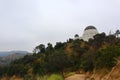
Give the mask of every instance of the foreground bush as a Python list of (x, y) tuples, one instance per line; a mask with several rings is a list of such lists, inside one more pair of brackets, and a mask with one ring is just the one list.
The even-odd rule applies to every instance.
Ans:
[(47, 80), (64, 80), (63, 76), (58, 74), (53, 74), (49, 77), (48, 78)]

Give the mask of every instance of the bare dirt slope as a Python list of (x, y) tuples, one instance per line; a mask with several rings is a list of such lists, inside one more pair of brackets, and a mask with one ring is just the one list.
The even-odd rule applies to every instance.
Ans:
[(104, 74), (104, 70), (101, 70), (102, 72), (90, 75), (89, 74), (88, 79), (86, 78), (87, 76), (86, 74), (76, 74), (72, 76), (66, 78), (65, 80), (116, 80), (120, 80), (120, 60), (117, 65), (116, 63), (116, 66), (113, 67), (111, 71), (107, 74)]
[(120, 80), (120, 60), (118, 60), (118, 64), (114, 67), (113, 68), (109, 74), (106, 80)]
[(76, 74), (74, 75), (69, 77), (64, 80), (85, 80), (85, 75), (83, 74)]

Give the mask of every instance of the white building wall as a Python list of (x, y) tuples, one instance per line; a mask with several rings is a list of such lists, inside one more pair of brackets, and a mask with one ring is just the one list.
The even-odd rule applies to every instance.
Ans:
[(82, 38), (84, 41), (88, 41), (90, 38), (93, 39), (93, 36), (99, 33), (98, 32), (96, 29), (87, 29), (89, 30), (85, 30), (83, 34)]

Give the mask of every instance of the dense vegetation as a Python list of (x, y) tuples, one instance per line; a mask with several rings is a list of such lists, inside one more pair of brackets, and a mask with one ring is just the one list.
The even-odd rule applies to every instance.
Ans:
[(6, 66), (2, 67), (0, 67), (0, 76), (11, 76), (15, 75), (23, 77), (30, 77), (36, 75), (41, 75), (39, 76), (45, 75), (49, 75), (55, 73), (64, 75), (65, 72), (73, 71), (84, 70), (85, 72), (90, 71), (96, 70), (100, 69), (105, 68), (110, 70), (116, 63), (115, 58), (116, 58), (120, 57), (120, 38), (117, 38), (113, 35), (106, 36), (105, 32), (94, 36), (94, 39), (91, 39), (87, 42), (78, 39), (76, 40), (70, 39), (66, 41), (68, 42), (57, 42), (55, 46), (53, 48), (53, 45), (49, 43), (48, 44), (46, 48), (44, 44), (41, 44), (34, 48), (33, 55), (26, 55), (25, 57), (14, 61), (10, 64)]

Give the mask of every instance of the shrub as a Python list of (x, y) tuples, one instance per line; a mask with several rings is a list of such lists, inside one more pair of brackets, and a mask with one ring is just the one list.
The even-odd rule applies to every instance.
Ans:
[(51, 76), (50, 74), (50, 78), (49, 76), (47, 80), (64, 80), (63, 76), (59, 74), (52, 74)]

